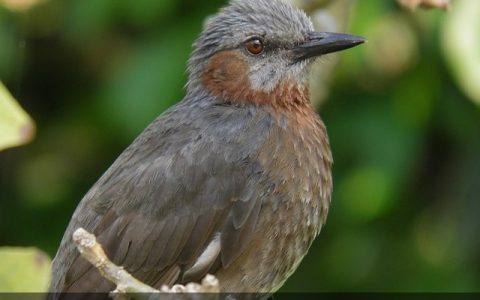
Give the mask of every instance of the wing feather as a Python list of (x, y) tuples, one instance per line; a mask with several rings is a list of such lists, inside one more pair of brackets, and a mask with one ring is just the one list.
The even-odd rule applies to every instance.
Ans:
[[(252, 145), (268, 134), (268, 119), (263, 115), (256, 115), (250, 110), (232, 109), (227, 106), (220, 106), (202, 110), (203, 117), (186, 118), (181, 104), (160, 117), (137, 138), (124, 152), (84, 198), (78, 208), (67, 230), (61, 245), (67, 250), (59, 251), (55, 259), (53, 285), (64, 291), (92, 291), (112, 287), (107, 283), (98, 284), (103, 280), (96, 271), (67, 244), (73, 231), (79, 227), (92, 228), (112, 260), (134, 274), (145, 283), (156, 286), (181, 282), (181, 274), (193, 266), (216, 234), (221, 234), (221, 258), (212, 261), (210, 271), (227, 266), (239, 256), (246, 247), (256, 229), (257, 221), (262, 205), (259, 193), (263, 171), (256, 159), (257, 145)], [(246, 134), (251, 126), (252, 113), (257, 135)], [(206, 271), (198, 272), (198, 278), (188, 278), (199, 281)], [(204, 125), (205, 119), (216, 120)], [(62, 270), (65, 275), (54, 276)]]

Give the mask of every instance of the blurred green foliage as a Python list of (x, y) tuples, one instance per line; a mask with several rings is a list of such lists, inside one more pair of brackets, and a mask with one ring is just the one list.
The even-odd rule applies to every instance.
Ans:
[[(395, 1), (357, 1), (349, 31), (367, 37), (369, 44), (341, 54), (328, 100), (318, 109), (328, 127), (335, 159), (333, 203), (327, 224), (299, 269), (287, 283), (283, 291), (480, 291), (480, 217), (480, 111), (461, 76), (478, 64), (478, 57), (460, 57), (462, 52), (448, 49), (463, 30), (470, 30), (467, 20), (462, 26), (450, 18), (459, 18), (455, 3), (451, 12), (429, 11), (408, 12), (399, 8)], [(202, 28), (202, 19), (214, 12), (226, 1), (158, 0), (129, 1), (125, 0), (46, 0), (26, 11), (14, 12), (0, 6), (0, 78), (38, 123), (38, 136), (33, 145), (0, 153), (0, 245), (37, 246), (53, 256), (75, 206), (88, 189), (138, 133), (158, 114), (181, 99), (186, 78), (185, 67), (192, 41)], [(471, 50), (479, 55), (478, 34)], [(457, 0), (463, 5), (470, 0)]]

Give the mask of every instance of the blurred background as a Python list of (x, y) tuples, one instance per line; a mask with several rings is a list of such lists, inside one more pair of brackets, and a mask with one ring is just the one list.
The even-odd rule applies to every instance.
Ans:
[[(351, 0), (321, 1), (295, 1), (311, 13), (320, 29), (346, 31), (369, 38), (368, 45), (321, 59), (312, 78), (318, 110), (328, 127), (335, 161), (333, 203), (327, 224), (298, 270), (286, 284), (282, 291), (451, 291), (480, 291), (480, 1), (454, 0), (450, 10), (406, 10), (392, 0), (355, 1)], [(182, 99), (187, 76), (185, 68), (192, 42), (201, 30), (204, 18), (225, 4), (225, 0), (196, 1), (192, 0), (0, 0), (0, 79), (36, 122), (37, 136), (30, 145), (0, 152), (0, 246), (35, 246), (53, 257), (70, 217), (81, 198), (121, 152), (145, 126), (164, 110)]]

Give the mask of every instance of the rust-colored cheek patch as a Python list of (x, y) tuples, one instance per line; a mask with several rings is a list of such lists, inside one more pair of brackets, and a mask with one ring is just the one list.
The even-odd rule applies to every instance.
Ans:
[(271, 92), (260, 91), (252, 88), (249, 79), (249, 67), (248, 62), (239, 51), (234, 50), (220, 52), (212, 57), (202, 76), (202, 81), (204, 85), (210, 92), (226, 101), (230, 102), (247, 103), (259, 105), (270, 105), (274, 108), (282, 110), (286, 109), (290, 110), (292, 107), (310, 107), (309, 95), (308, 89), (290, 81), (283, 81)]
[(243, 95), (248, 94), (248, 89), (250, 89), (250, 84), (248, 81), (248, 63), (241, 55), (235, 51), (223, 51), (212, 57), (202, 77), (203, 83), (208, 90), (214, 94), (221, 97), (227, 101), (232, 101), (243, 97)]

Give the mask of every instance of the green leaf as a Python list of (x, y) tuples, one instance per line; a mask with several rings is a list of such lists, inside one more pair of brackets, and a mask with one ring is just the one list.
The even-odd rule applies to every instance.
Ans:
[(480, 77), (480, 1), (463, 0), (459, 0), (454, 3), (454, 8), (448, 14), (443, 33), (443, 46), (447, 60), (460, 87), (468, 97), (478, 104), (480, 104), (480, 85), (478, 81)]
[(11, 292), (46, 292), (48, 288), (50, 272), (51, 262), (50, 258), (45, 254), (39, 250), (34, 248), (24, 248), (2, 247), (0, 251), (0, 293)]
[(32, 120), (29, 116), (19, 105), (1, 82), (0, 83), (0, 150), (3, 150), (7, 148), (18, 146), (28, 143), (35, 135), (35, 126)]

